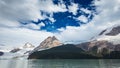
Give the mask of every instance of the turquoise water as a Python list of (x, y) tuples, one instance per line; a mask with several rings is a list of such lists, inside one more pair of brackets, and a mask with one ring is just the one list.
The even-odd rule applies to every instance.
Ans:
[(44, 60), (43, 59), (41, 60), (32, 60), (18, 59), (17, 60), (13, 59), (12, 60), (0, 59), (0, 68), (120, 68), (120, 59), (99, 59), (101, 60), (95, 59), (74, 59), (76, 60), (72, 59), (68, 60), (69, 59), (54, 60), (46, 60), (48, 59)]

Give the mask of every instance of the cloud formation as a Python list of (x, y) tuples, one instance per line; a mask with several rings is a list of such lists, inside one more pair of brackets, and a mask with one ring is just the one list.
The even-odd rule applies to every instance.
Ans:
[(77, 12), (78, 8), (79, 10), (78, 4), (73, 3), (69, 6), (68, 7), (69, 12), (72, 12), (74, 16), (75, 15), (77, 14)]
[[(53, 0), (44, 0), (46, 1), (40, 0), (22, 0), (18, 1), (14, 0), (8, 1), (10, 0), (0, 0), (0, 9), (2, 9), (0, 12), (0, 43), (3, 44), (11, 46), (24, 45), (24, 43), (29, 42), (37, 46), (43, 40), (49, 36), (53, 36), (54, 34), (59, 40), (64, 42), (67, 41), (81, 41), (88, 40), (92, 37), (97, 35), (102, 30), (112, 26), (120, 23), (120, 13), (119, 15), (120, 9), (120, 1), (118, 0), (112, 1), (114, 0), (99, 0), (101, 1), (95, 0), (93, 3), (97, 6), (96, 10), (100, 14), (96, 15), (91, 11), (87, 8), (82, 8), (78, 7), (78, 4), (74, 3), (72, 5), (68, 6), (68, 10), (65, 4), (61, 1), (59, 4), (55, 4), (51, 1)], [(42, 27), (47, 25), (45, 24), (50, 24), (48, 23), (41, 22), (37, 24), (36, 23), (32, 23), (31, 20), (36, 21), (38, 21), (38, 19), (48, 19), (53, 22), (57, 21), (56, 20), (53, 16), (54, 13), (63, 12), (63, 13), (67, 11), (70, 12), (74, 15), (77, 15), (78, 12), (83, 12), (89, 15), (79, 15), (79, 16), (75, 18), (75, 20), (84, 21), (84, 22), (88, 21), (92, 14), (94, 15), (94, 17), (90, 23), (84, 24), (80, 26), (72, 26), (66, 25), (66, 28), (62, 28), (56, 29), (60, 31), (60, 33), (55, 33), (48, 32), (45, 30), (38, 30)], [(21, 22), (27, 25), (24, 25), (19, 22)], [(80, 8), (80, 11), (78, 11), (78, 8)], [(46, 13), (42, 13), (43, 10)], [(79, 21), (78, 23), (80, 23)], [(72, 10), (73, 9), (75, 10)]]
[(63, 31), (62, 32), (60, 35), (57, 36), (60, 36), (62, 40), (63, 40), (63, 39), (67, 41), (70, 40), (68, 41), (74, 40), (78, 41), (82, 40), (85, 41), (83, 40), (88, 40), (95, 36), (97, 36), (101, 31), (105, 29), (113, 26), (114, 25), (120, 25), (120, 12), (119, 14), (120, 10), (120, 1), (116, 0), (115, 1), (111, 0), (107, 1), (109, 0), (100, 0), (102, 1), (95, 0), (94, 2), (97, 7), (97, 11), (100, 13), (97, 15), (95, 15), (95, 16), (91, 22), (87, 24), (83, 25), (80, 27), (71, 27), (69, 26), (65, 29), (59, 29)]
[[(68, 10), (66, 9), (64, 4), (61, 4), (57, 5), (53, 4), (52, 0), (45, 0), (47, 1), (42, 0), (38, 1), (40, 0), (23, 0), (19, 1), (13, 0), (10, 1), (6, 0), (0, 0), (0, 9), (2, 9), (0, 12), (0, 18), (1, 22), (0, 25), (3, 26), (12, 26), (12, 27), (16, 25), (16, 26), (20, 26), (19, 22), (17, 21), (28, 21), (32, 20), (34, 21), (38, 21), (38, 19), (43, 19), (48, 18), (52, 21), (54, 21), (53, 17), (52, 19), (52, 14), (55, 12), (64, 12)], [(40, 11), (44, 11), (45, 12), (50, 13), (51, 16), (50, 17), (43, 15), (42, 15)]]

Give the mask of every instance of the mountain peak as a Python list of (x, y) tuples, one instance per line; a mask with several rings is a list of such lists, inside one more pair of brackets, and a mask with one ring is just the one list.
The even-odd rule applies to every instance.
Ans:
[(110, 28), (104, 30), (98, 35), (103, 35), (114, 36), (119, 34), (120, 32), (120, 25), (116, 25), (118, 26), (114, 26)]
[(49, 36), (45, 39), (51, 39), (53, 37)]
[(55, 36), (50, 36), (45, 39), (46, 40), (52, 40), (50, 41), (58, 40)]
[(119, 26), (113, 27), (111, 31), (108, 33), (105, 34), (107, 35), (112, 35), (112, 36), (116, 35), (120, 33), (120, 24)]
[(45, 40), (41, 42), (39, 46), (34, 49), (36, 51), (37, 49), (37, 51), (41, 49), (48, 49), (54, 47), (62, 45), (61, 44), (61, 42), (54, 36), (50, 37), (52, 36), (50, 36), (45, 39)]
[(58, 46), (62, 43), (54, 36), (50, 37), (52, 36), (50, 36), (42, 42), (40, 43), (40, 47), (43, 48), (51, 48), (57, 46)]
[(109, 42), (114, 44), (115, 45), (120, 44), (120, 24), (116, 25), (115, 25), (102, 31), (99, 35), (93, 38), (93, 40), (95, 40), (100, 41), (105, 40)]
[(52, 40), (59, 40), (54, 36), (53, 35)]
[(25, 48), (33, 48), (34, 46), (30, 43), (29, 42), (25, 43), (26, 44), (22, 47)]

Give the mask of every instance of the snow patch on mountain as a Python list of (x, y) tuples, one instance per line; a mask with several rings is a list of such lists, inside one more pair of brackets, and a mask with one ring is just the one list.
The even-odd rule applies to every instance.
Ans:
[(109, 42), (111, 42), (115, 45), (120, 44), (120, 32), (118, 35), (114, 36), (110, 36), (104, 35), (97, 37), (97, 41), (105, 40)]
[(0, 55), (0, 59), (7, 59), (18, 58), (16, 59), (21, 58), (27, 58), (27, 57), (30, 52), (31, 51), (35, 48), (34, 47), (32, 44), (28, 43), (24, 44), (26, 45), (16, 48), (15, 48), (8, 50), (0, 49), (0, 51), (4, 53), (1, 57)]
[(120, 44), (120, 24), (117, 24), (113, 26), (104, 30), (97, 36), (92, 39), (93, 40), (102, 41), (103, 40), (113, 43), (115, 45)]

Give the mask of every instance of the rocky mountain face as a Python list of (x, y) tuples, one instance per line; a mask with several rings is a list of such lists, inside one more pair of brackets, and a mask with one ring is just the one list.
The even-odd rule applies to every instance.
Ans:
[(120, 33), (120, 26), (119, 25), (115, 27), (114, 27), (110, 30), (108, 31), (110, 32), (106, 32), (109, 30), (106, 29), (102, 31), (99, 35), (103, 35), (103, 34), (111, 36), (114, 36)]
[(11, 53), (15, 53), (21, 50), (20, 48), (15, 48), (10, 51)]
[(61, 43), (54, 35), (53, 37), (49, 37), (46, 39), (41, 43), (40, 43), (39, 47), (44, 49), (49, 48), (55, 47), (61, 45)]
[[(116, 25), (118, 26), (115, 26), (111, 28), (104, 30), (96, 37), (95, 37), (90, 41), (78, 44), (66, 44), (63, 46), (58, 46), (57, 44), (55, 48), (53, 44), (53, 46), (50, 46), (50, 47), (51, 49), (42, 50), (40, 51), (36, 51), (30, 54), (28, 58), (29, 59), (76, 59), (74, 58), (78, 59), (82, 59), (87, 58), (87, 59), (92, 58), (105, 58), (109, 59), (107, 58), (116, 59), (120, 59), (120, 25)], [(50, 45), (47, 45), (48, 43), (51, 44), (50, 38), (49, 37), (39, 45), (42, 45), (38, 47), (44, 48), (48, 48), (49, 46)]]
[[(105, 54), (106, 55), (109, 55), (109, 59), (111, 56), (111, 58), (115, 58), (115, 55), (116, 55), (116, 59), (117, 57), (120, 58), (120, 25), (115, 26), (113, 27), (102, 31), (98, 36), (91, 40), (91, 41), (79, 44), (76, 46), (82, 48), (83, 50), (97, 56), (106, 58)], [(110, 56), (111, 53), (114, 53), (112, 52), (117, 53), (117, 54), (115, 54)], [(113, 55), (114, 57), (112, 57)], [(108, 56), (107, 57), (108, 59)]]
[(97, 49), (97, 51), (95, 52), (100, 53), (104, 47), (105, 48), (109, 49), (109, 51), (119, 51), (120, 49), (119, 48), (120, 44), (116, 44), (116, 45), (112, 43), (105, 40), (100, 40), (102, 41), (95, 41), (87, 42), (79, 44), (77, 44), (77, 47), (79, 47), (86, 51), (90, 51), (95, 48), (94, 47), (98, 48)]
[(45, 40), (41, 42), (39, 46), (34, 49), (33, 51), (37, 51), (47, 49), (59, 46), (62, 44), (54, 35), (53, 37), (49, 36), (49, 37), (45, 39)]

